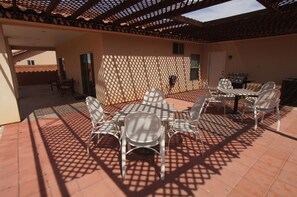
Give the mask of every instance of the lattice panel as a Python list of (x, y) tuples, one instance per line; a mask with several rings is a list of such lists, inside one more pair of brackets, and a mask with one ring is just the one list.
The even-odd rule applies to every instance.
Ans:
[(5, 7), (11, 7), (12, 5), (12, 0), (0, 0), (0, 4)]
[(108, 79), (108, 83), (105, 83), (106, 87), (106, 100), (105, 104), (109, 104), (118, 103), (124, 102), (119, 76), (118, 78), (118, 69), (115, 60), (116, 59), (112, 56), (104, 56), (103, 59), (104, 75), (104, 79)]
[(51, 1), (52, 0), (45, 0), (41, 1), (35, 0), (17, 0), (17, 6), (29, 9), (32, 9), (38, 12), (45, 11), (47, 7)]
[(112, 21), (120, 19), (128, 16), (134, 13), (139, 12), (145, 8), (150, 7), (148, 6), (154, 5), (159, 2), (161, 1), (159, 0), (150, 0), (152, 1), (146, 0), (144, 0), (140, 2), (136, 4), (135, 4), (132, 6), (118, 13), (110, 18), (109, 19), (109, 20), (113, 20)]
[(133, 78), (133, 80), (135, 84), (135, 92), (136, 98), (134, 99), (143, 99), (144, 92), (145, 93), (148, 89), (147, 76), (146, 71), (144, 65), (144, 60), (142, 56), (129, 56), (128, 59), (129, 63), (130, 61), (131, 69), (131, 74)]
[[(106, 88), (106, 99), (105, 104), (113, 104), (143, 99), (144, 93), (149, 89), (155, 87), (159, 88), (165, 92), (165, 94), (183, 92), (194, 88), (193, 83), (197, 87), (200, 82), (195, 82), (189, 81), (190, 57), (184, 57), (146, 56), (109, 56), (107, 55), (103, 57), (104, 77)], [(176, 84), (173, 89), (169, 92), (169, 75), (177, 75), (178, 79)]]
[(110, 10), (124, 2), (124, 0), (103, 0), (101, 1), (100, 1), (95, 5), (84, 13), (83, 12), (82, 17), (87, 18), (95, 18), (101, 14), (106, 12)]
[(77, 1), (69, 0), (62, 0), (54, 10), (53, 13), (58, 14), (60, 14), (66, 17), (71, 15), (82, 6), (87, 2), (89, 1), (87, 0), (75, 0)]
[(179, 92), (187, 91), (186, 85), (187, 87), (186, 80), (186, 75), (189, 75), (186, 71), (184, 59), (185, 58), (187, 57), (176, 57), (176, 64), (177, 76), (179, 76)]
[(169, 76), (175, 73), (169, 73), (168, 70), (168, 57), (164, 56), (159, 56), (158, 59), (159, 68), (160, 72), (160, 77), (161, 87), (160, 89), (164, 91), (165, 94), (168, 94), (169, 92)]
[(160, 81), (160, 77), (159, 66), (157, 63), (157, 58), (153, 56), (147, 56), (143, 58), (145, 59), (144, 60), (145, 66), (147, 72), (147, 76), (149, 87), (149, 89), (156, 87), (161, 89)]
[(130, 64), (127, 56), (118, 56), (115, 59), (117, 65), (121, 65), (119, 67), (119, 77), (123, 91), (123, 97), (125, 102), (135, 100), (136, 96), (136, 92), (135, 87), (134, 78), (131, 72)]

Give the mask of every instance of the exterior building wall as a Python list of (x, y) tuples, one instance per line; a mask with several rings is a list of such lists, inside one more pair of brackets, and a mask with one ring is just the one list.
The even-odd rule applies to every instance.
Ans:
[[(190, 58), (191, 54), (201, 54), (202, 46), (198, 44), (188, 43), (184, 42), (184, 55), (173, 55), (173, 41), (163, 39), (111, 34), (105, 33), (102, 36), (103, 47), (102, 56), (102, 65), (104, 69), (104, 76), (106, 87), (105, 95), (106, 94), (105, 104), (111, 104), (125, 102), (135, 100), (142, 99), (145, 92), (153, 87), (161, 89), (166, 94), (181, 92), (197, 89), (201, 86), (203, 80), (190, 80)], [(174, 87), (170, 91), (169, 86), (169, 75), (177, 75), (177, 81)]]
[(101, 66), (102, 59), (101, 50), (102, 46), (101, 37), (100, 33), (87, 33), (82, 36), (61, 44), (61, 45), (57, 46), (56, 49), (57, 58), (64, 58), (64, 65), (66, 73), (66, 78), (69, 79), (73, 78), (75, 81), (74, 87), (76, 92), (81, 93), (83, 92), (82, 88), (81, 67), (80, 59), (80, 55), (86, 53), (93, 53), (94, 66), (94, 70), (96, 82), (96, 94), (98, 99), (103, 103), (104, 101), (104, 93), (105, 85), (102, 70), (100, 70)]
[(20, 121), (19, 111), (17, 101), (18, 96), (17, 91), (17, 87), (15, 73), (12, 60), (11, 57), (11, 51), (3, 35), (3, 32), (1, 24), (0, 26), (0, 66), (1, 64), (0, 71), (1, 69), (0, 76), (0, 88), (1, 92), (0, 97), (0, 125), (16, 122)]
[[(65, 67), (67, 78), (72, 78), (76, 81), (75, 86), (75, 91), (82, 93), (82, 86), (80, 66), (80, 54), (91, 52), (93, 53), (95, 75), (96, 81), (96, 94), (98, 99), (105, 104), (112, 104), (142, 99), (145, 92), (149, 89), (154, 87), (159, 88), (167, 94), (181, 92), (200, 88), (202, 80), (196, 80), (190, 81), (190, 54), (201, 54), (202, 46), (198, 44), (189, 43), (185, 43), (184, 51), (184, 55), (173, 55), (172, 49), (173, 41), (153, 38), (141, 37), (108, 33), (96, 33), (83, 36), (62, 44), (56, 48), (57, 57), (63, 57), (65, 61)], [(169, 91), (169, 75), (176, 75), (178, 78), (176, 85)]]
[(208, 53), (218, 51), (227, 51), (226, 64), (226, 75), (230, 72), (245, 72), (249, 74), (249, 79), (253, 80), (257, 83), (263, 83), (269, 81), (274, 81), (278, 84), (281, 84), (282, 80), (290, 77), (297, 78), (297, 35), (289, 35), (285, 36), (274, 37), (253, 39), (238, 41), (221, 42), (219, 43), (205, 44), (203, 55), (203, 63), (207, 65), (208, 63)]
[(28, 51), (21, 54), (17, 55), (13, 57), (14, 65), (28, 65), (27, 59), (28, 60), (34, 60), (35, 65), (57, 65), (56, 54), (56, 52), (54, 51)]

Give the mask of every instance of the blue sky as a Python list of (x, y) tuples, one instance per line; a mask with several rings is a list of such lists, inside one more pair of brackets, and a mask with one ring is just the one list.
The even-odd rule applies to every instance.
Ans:
[(233, 0), (228, 2), (214, 6), (204, 9), (199, 10), (185, 14), (183, 16), (198, 20), (202, 22), (204, 22), (213, 20), (227, 17), (237, 15), (254, 11), (266, 8), (255, 0)]

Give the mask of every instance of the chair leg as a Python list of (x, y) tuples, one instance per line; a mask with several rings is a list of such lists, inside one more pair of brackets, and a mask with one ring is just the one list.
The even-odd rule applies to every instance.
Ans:
[(195, 134), (196, 141), (197, 143), (197, 139), (198, 137), (202, 145), (203, 150), (202, 154), (204, 154), (205, 150), (205, 147), (202, 139), (200, 133), (198, 129), (197, 130), (194, 134)]
[(87, 143), (87, 153), (89, 156), (89, 145), (92, 139), (92, 137), (93, 133), (91, 133)]
[(257, 116), (257, 112), (255, 108), (254, 110), (254, 114), (255, 124), (254, 128), (256, 131), (258, 123)]
[(277, 114), (278, 122), (277, 131), (281, 130), (280, 129), (280, 115), (279, 108), (277, 105), (276, 110), (277, 108)]
[(243, 120), (245, 112), (245, 108), (244, 106), (243, 111), (241, 117), (241, 122), (243, 122)]
[(122, 171), (122, 175), (123, 179), (125, 179), (126, 173), (126, 137), (124, 136), (122, 137), (121, 152), (121, 159)]
[(165, 132), (163, 132), (163, 134), (161, 136), (160, 148), (161, 164), (161, 180), (164, 180), (165, 176)]

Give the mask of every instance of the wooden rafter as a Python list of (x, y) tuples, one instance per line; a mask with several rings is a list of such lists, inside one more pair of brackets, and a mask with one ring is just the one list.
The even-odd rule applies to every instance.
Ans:
[(51, 13), (57, 6), (61, 1), (62, 0), (52, 0), (47, 8), (45, 12), (46, 14), (50, 15)]
[(71, 18), (76, 19), (78, 17), (93, 6), (99, 2), (103, 0), (90, 0), (82, 6), (75, 12), (71, 15)]
[(137, 18), (144, 15), (148, 14), (154, 11), (168, 7), (168, 6), (182, 2), (182, 0), (171, 0), (169, 1), (162, 1), (144, 9), (138, 12), (136, 12), (120, 19), (115, 21), (114, 20), (114, 24), (119, 24), (125, 22), (127, 22), (135, 18)]
[(231, 0), (205, 0), (203, 1), (197, 1), (196, 3), (189, 5), (187, 5), (181, 8), (166, 12), (162, 14), (151, 17), (144, 20), (141, 20), (132, 24), (129, 25), (132, 27), (134, 27), (142, 25), (155, 21), (161, 20), (165, 18), (169, 18), (174, 16), (178, 16), (189, 12), (205, 8), (222, 3), (229, 1)]
[(152, 31), (156, 29), (159, 29), (167, 27), (174, 26), (181, 24), (182, 23), (180, 23), (176, 21), (172, 21), (165, 23), (152, 26), (151, 26), (145, 29), (151, 31)]
[(186, 17), (180, 16), (175, 16), (170, 18), (176, 21), (180, 21), (178, 22), (189, 24), (194, 26), (201, 27), (203, 26), (203, 23), (197, 20), (191, 19)]
[(109, 17), (123, 10), (128, 8), (137, 3), (141, 1), (142, 0), (128, 0), (126, 1), (125, 1), (119, 5), (115, 7), (114, 8), (109, 10), (95, 18), (93, 20), (98, 22), (103, 20), (104, 19)]
[(279, 9), (278, 2), (274, 0), (257, 0), (257, 1), (268, 9), (274, 11), (278, 11)]

